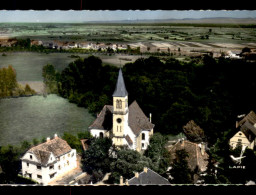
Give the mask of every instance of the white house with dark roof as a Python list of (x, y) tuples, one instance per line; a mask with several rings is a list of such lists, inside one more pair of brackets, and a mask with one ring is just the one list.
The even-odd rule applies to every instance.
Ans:
[(250, 149), (254, 149), (254, 147), (256, 143), (256, 114), (252, 111), (244, 117), (243, 118), (242, 120), (236, 122), (236, 127), (239, 131), (230, 139), (229, 143), (230, 147), (231, 147), (234, 149), (239, 145), (248, 147)]
[(89, 126), (89, 130), (91, 134), (95, 137), (108, 137), (112, 138), (113, 144), (117, 146), (128, 146), (128, 148), (139, 151), (146, 150), (149, 144), (149, 140), (153, 133), (154, 124), (152, 124), (150, 120), (143, 112), (135, 100), (131, 105), (128, 106), (128, 93), (126, 89), (121, 69), (120, 68), (116, 86), (115, 90), (113, 94), (113, 105), (105, 105), (102, 110), (93, 123)]
[(60, 138), (55, 134), (55, 137), (53, 139), (47, 138), (47, 141), (31, 148), (25, 153), (21, 159), (22, 163), (22, 175), (38, 182), (38, 183), (46, 185), (47, 184), (54, 179), (59, 175), (63, 174), (77, 167), (76, 156), (76, 150), (71, 148), (66, 141)]

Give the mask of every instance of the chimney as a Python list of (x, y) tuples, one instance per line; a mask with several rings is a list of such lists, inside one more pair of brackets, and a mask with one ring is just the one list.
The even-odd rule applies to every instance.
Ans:
[(181, 142), (181, 147), (184, 147), (186, 145), (184, 143), (186, 142), (182, 139)]
[(144, 171), (146, 174), (148, 170), (147, 166), (146, 168), (145, 166), (143, 171)]
[(54, 138), (57, 138), (59, 136), (56, 134), (55, 133)]
[(205, 153), (205, 144), (203, 143), (201, 143), (201, 154), (204, 155)]
[(139, 177), (139, 173), (137, 172), (135, 172), (135, 177), (138, 178)]
[(123, 183), (123, 178), (124, 177), (120, 176), (120, 184), (122, 187)]
[(50, 137), (47, 137), (46, 142), (49, 142), (50, 141)]
[(149, 117), (150, 115), (150, 119), (149, 119), (151, 123), (152, 119), (152, 114), (150, 113)]
[(125, 185), (129, 186), (127, 185), (129, 185), (128, 180), (127, 178), (125, 181)]

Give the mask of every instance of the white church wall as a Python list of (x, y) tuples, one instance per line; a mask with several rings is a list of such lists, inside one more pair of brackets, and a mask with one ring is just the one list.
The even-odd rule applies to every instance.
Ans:
[(104, 133), (103, 134), (105, 138), (105, 134), (107, 131), (106, 130), (94, 129), (90, 129), (90, 132), (93, 137), (99, 138), (100, 137), (100, 133)]
[(147, 148), (149, 144), (149, 139), (150, 139), (149, 135), (149, 131), (145, 130), (141, 132), (143, 133), (142, 134), (146, 135), (145, 136), (145, 137), (144, 141), (143, 139), (141, 140), (142, 148), (143, 150), (147, 149)]

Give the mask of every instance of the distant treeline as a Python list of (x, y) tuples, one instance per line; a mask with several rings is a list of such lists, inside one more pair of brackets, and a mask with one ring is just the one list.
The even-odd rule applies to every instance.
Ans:
[[(255, 62), (250, 62), (243, 60), (234, 60), (221, 58), (215, 59), (209, 56), (206, 56), (198, 61), (183, 62), (170, 58), (166, 62), (162, 62), (159, 58), (154, 57), (150, 57), (146, 59), (141, 58), (132, 63), (126, 64), (123, 68), (123, 73), (127, 90), (129, 94), (129, 103), (136, 100), (147, 116), (152, 112), (152, 121), (155, 125), (155, 131), (165, 134), (177, 134), (181, 132), (183, 127), (188, 121), (193, 120), (203, 129), (209, 142), (213, 143), (227, 131), (234, 128), (237, 115), (247, 113), (251, 110), (256, 110), (256, 106), (255, 102), (256, 96), (255, 90), (256, 86), (256, 78), (254, 74), (256, 70)], [(115, 88), (117, 78), (118, 68), (111, 66), (103, 66), (101, 60), (93, 56), (83, 59), (78, 59), (72, 63), (60, 73), (57, 74), (57, 84), (58, 92), (61, 96), (78, 105), (88, 108), (90, 112), (95, 113), (100, 112), (103, 106), (107, 104), (112, 105), (112, 94)]]
[(36, 93), (33, 89), (32, 90), (28, 84), (27, 83), (25, 87), (23, 87), (17, 83), (16, 77), (16, 73), (15, 69), (11, 66), (9, 65), (6, 69), (6, 67), (0, 69), (0, 98), (7, 97), (11, 97), (16, 96), (14, 97), (21, 96), (32, 95)]
[[(108, 22), (110, 23), (96, 23), (84, 24), (82, 25), (86, 25), (107, 26), (105, 25), (114, 26), (150, 26), (185, 26), (204, 27), (219, 27), (238, 28), (255, 28), (256, 26), (256, 24), (251, 24), (235, 23), (237, 24), (229, 23), (192, 23), (194, 22), (188, 23), (183, 22), (185, 23), (159, 22), (147, 22), (125, 23), (118, 23), (112, 22), (114, 23)], [(193, 21), (192, 19), (191, 21)]]

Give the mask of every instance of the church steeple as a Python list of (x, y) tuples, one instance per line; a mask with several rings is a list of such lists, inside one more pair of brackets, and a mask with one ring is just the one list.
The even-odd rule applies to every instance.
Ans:
[(125, 142), (125, 137), (128, 125), (128, 111), (129, 113), (128, 106), (128, 93), (126, 89), (125, 85), (121, 68), (120, 67), (118, 77), (115, 90), (113, 94), (113, 114), (112, 139), (114, 145), (118, 146), (122, 146)]
[(126, 89), (124, 81), (122, 71), (120, 67), (119, 71), (118, 78), (115, 90), (113, 94), (113, 97), (124, 97), (128, 95), (128, 93)]

